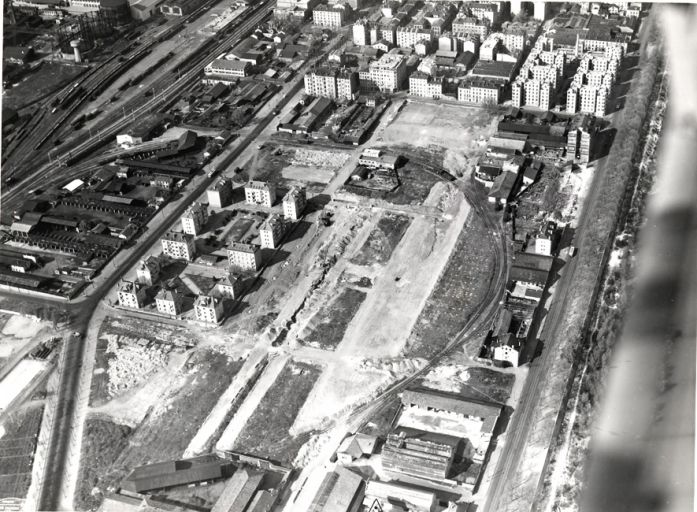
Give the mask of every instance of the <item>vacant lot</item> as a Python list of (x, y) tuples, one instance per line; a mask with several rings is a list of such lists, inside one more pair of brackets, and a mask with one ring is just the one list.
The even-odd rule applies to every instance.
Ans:
[(352, 262), (359, 265), (370, 265), (374, 263), (386, 263), (389, 259), (394, 249), (402, 238), (404, 234), (411, 222), (411, 218), (407, 216), (398, 214), (386, 213), (378, 222), (377, 227), (372, 231), (364, 244), (361, 248), (359, 253), (352, 258)]
[(423, 103), (416, 101), (412, 101), (401, 111), (385, 130), (383, 136), (385, 142), (391, 144), (417, 144), (423, 147), (431, 146), (454, 147), (465, 150), (476, 144), (479, 136), (494, 130), (493, 116), (485, 110), (480, 108), (443, 104)]
[(391, 185), (386, 187), (385, 180), (374, 177), (362, 182), (358, 186), (349, 182), (343, 187), (348, 191), (360, 196), (384, 200), (393, 204), (402, 205), (406, 204), (419, 205), (424, 202), (434, 184), (441, 180), (438, 176), (427, 171), (422, 162), (410, 161), (396, 170), (396, 186)]
[(102, 437), (86, 436), (83, 445), (83, 461), (88, 464), (90, 459), (87, 454), (94, 458), (99, 451), (88, 445), (92, 442), (107, 443), (112, 431), (114, 446), (109, 445), (104, 449), (110, 453), (117, 453), (99, 474), (103, 476), (95, 483), (90, 479), (81, 480), (77, 493), (87, 497), (95, 485), (103, 491), (110, 485), (118, 483), (135, 467), (143, 464), (173, 459), (181, 456), (211, 410), (243, 364), (243, 360), (233, 360), (221, 353), (207, 350), (194, 353), (182, 371), (180, 383), (159, 400), (158, 404), (151, 409), (143, 421), (131, 432), (118, 428), (111, 422), (106, 426), (99, 424), (97, 432)]
[(3, 424), (5, 433), (0, 439), (0, 499), (10, 497), (25, 498), (31, 481), (31, 474), (35, 448), (43, 412), (43, 406), (35, 406), (18, 412), (8, 417)]
[(103, 493), (106, 488), (118, 482), (110, 472), (114, 463), (121, 453), (127, 448), (131, 431), (129, 427), (100, 419), (86, 419), (84, 429), (81, 458), (75, 501), (76, 508), (80, 510), (94, 510), (98, 508), (103, 498)]
[(481, 218), (476, 215), (470, 215), (468, 223), (459, 234), (457, 245), (451, 255), (447, 265), (418, 319), (408, 341), (405, 353), (408, 357), (431, 357), (443, 348), (467, 322), (477, 306), (484, 298), (490, 284), (494, 263), (494, 250), (489, 236)]
[(302, 343), (333, 351), (341, 342), (348, 326), (365, 299), (367, 293), (351, 288), (344, 288), (340, 294), (329, 304), (325, 304), (311, 320), (307, 328), (312, 330), (304, 339)]
[(292, 437), (289, 431), (321, 372), (319, 367), (296, 361), (290, 361), (281, 372), (276, 381), (269, 389), (240, 433), (234, 445), (236, 451), (270, 459), (287, 466), (291, 464), (301, 447), (309, 438), (309, 434)]

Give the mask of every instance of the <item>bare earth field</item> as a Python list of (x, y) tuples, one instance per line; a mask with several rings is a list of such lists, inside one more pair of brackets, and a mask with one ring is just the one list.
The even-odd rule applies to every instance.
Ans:
[(4, 435), (0, 435), (0, 499), (9, 497), (24, 498), (30, 486), (35, 447), (43, 412), (43, 405), (27, 407), (9, 416), (3, 423)]
[(301, 339), (301, 343), (329, 350), (334, 350), (342, 340), (347, 327), (367, 296), (365, 292), (346, 286), (336, 297), (333, 302), (322, 307), (305, 328), (310, 330), (308, 335)]
[(447, 264), (417, 321), (407, 343), (405, 354), (410, 357), (431, 357), (446, 345), (458, 331), (462, 329), (475, 308), (483, 299), (488, 289), (492, 275), (494, 253), (490, 238), (486, 233), (486, 229), (481, 218), (475, 215), (470, 215), (465, 227), (459, 235), (457, 244), (449, 259)]
[(396, 246), (400, 242), (411, 222), (411, 218), (407, 216), (398, 214), (386, 213), (379, 220), (377, 226), (370, 234), (368, 238), (361, 248), (359, 253), (350, 260), (357, 265), (371, 265), (377, 263), (386, 263), (390, 258)]
[[(29, 104), (56, 89), (67, 85), (74, 79), (84, 72), (87, 68), (79, 66), (62, 64), (53, 62), (44, 62), (37, 70), (25, 76), (16, 87), (7, 89), (3, 97), (3, 105), (13, 108), (17, 108)], [(31, 82), (31, 86), (26, 85)]]
[(233, 450), (273, 460), (288, 466), (292, 463), (301, 446), (308, 440), (309, 436), (302, 435), (295, 437), (290, 435), (289, 431), (299, 411), (305, 402), (322, 370), (317, 366), (297, 361), (289, 361), (259, 403), (237, 438)]

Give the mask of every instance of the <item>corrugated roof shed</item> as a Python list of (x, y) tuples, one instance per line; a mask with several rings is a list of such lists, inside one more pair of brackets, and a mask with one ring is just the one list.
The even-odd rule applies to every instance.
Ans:
[(217, 479), (224, 477), (231, 463), (212, 455), (207, 455), (189, 459), (169, 461), (145, 465), (134, 469), (126, 478), (122, 484), (124, 488), (133, 492), (144, 492)]
[(253, 471), (243, 468), (236, 471), (226, 485), (219, 498), (211, 510), (211, 512), (236, 512), (243, 511), (251, 501), (263, 478), (264, 474), (260, 472)]
[(502, 406), (470, 398), (466, 398), (456, 394), (423, 387), (419, 387), (406, 390), (402, 394), (402, 403), (405, 405), (415, 405), (427, 408), (439, 409), (469, 416), (484, 418), (492, 416), (498, 417), (501, 411)]
[(334, 471), (327, 473), (311, 505), (309, 512), (348, 512), (354, 510), (354, 506), (363, 499), (363, 478), (345, 468), (338, 466)]

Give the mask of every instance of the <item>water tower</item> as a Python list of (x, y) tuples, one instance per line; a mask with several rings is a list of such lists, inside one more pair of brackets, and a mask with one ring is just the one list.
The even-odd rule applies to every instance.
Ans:
[(81, 63), (82, 61), (81, 55), (79, 47), (81, 42), (79, 38), (74, 40), (70, 41), (70, 45), (73, 49), (74, 55), (74, 59), (76, 63)]

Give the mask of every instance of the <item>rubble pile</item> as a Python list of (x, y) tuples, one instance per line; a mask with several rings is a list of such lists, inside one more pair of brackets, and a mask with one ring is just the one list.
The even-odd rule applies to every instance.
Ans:
[(106, 354), (114, 354), (109, 360), (107, 372), (109, 377), (108, 392), (112, 397), (131, 389), (147, 379), (167, 364), (169, 348), (156, 345), (146, 338), (132, 338), (121, 336), (109, 336)]
[(344, 165), (349, 158), (349, 154), (337, 152), (297, 149), (291, 161), (291, 165), (313, 167), (338, 168)]

